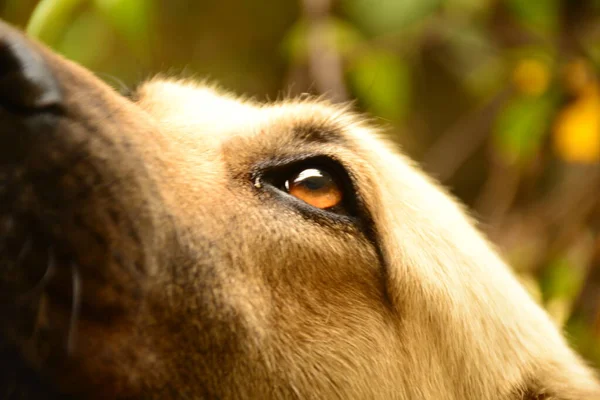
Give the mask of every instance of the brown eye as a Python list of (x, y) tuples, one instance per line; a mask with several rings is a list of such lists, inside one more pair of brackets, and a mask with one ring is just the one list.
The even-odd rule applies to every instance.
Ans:
[(326, 171), (314, 168), (310, 168), (301, 171), (285, 182), (285, 188), (288, 193), (314, 207), (321, 209), (330, 209), (342, 203), (343, 193), (341, 188), (331, 175)]

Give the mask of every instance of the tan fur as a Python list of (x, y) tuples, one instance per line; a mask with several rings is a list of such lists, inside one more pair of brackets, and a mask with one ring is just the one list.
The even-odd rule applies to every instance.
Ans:
[[(230, 399), (491, 399), (600, 399), (600, 388), (594, 374), (570, 348), (544, 311), (531, 299), (459, 205), (356, 114), (319, 100), (289, 100), (272, 104), (257, 104), (193, 82), (157, 78), (140, 86), (131, 102), (120, 97), (84, 70), (41, 49), (65, 89), (69, 116), (60, 121), (61, 141), (88, 138), (79, 144), (102, 182), (86, 202), (83, 215), (109, 243), (109, 250), (121, 253), (121, 263), (98, 256), (66, 223), (64, 232), (82, 269), (84, 303), (99, 311), (108, 304), (117, 310), (105, 321), (100, 312), (78, 322), (76, 347), (69, 356), (51, 358), (42, 353), (39, 340), (27, 340), (9, 328), (4, 331), (32, 366), (60, 390), (89, 398), (189, 399), (211, 398)], [(371, 219), (369, 231), (357, 226), (314, 221), (283, 202), (252, 179), (252, 171), (267, 160), (293, 158), (306, 154), (332, 156), (347, 169)], [(51, 344), (64, 336), (68, 313), (57, 311), (49, 290), (44, 313)], [(119, 225), (105, 217), (105, 208), (132, 219)], [(324, 140), (313, 140), (300, 133), (309, 128), (318, 131)], [(100, 269), (108, 281), (94, 284), (94, 275), (85, 272)], [(131, 273), (129, 260), (142, 263), (141, 272)], [(55, 190), (68, 190), (62, 180)], [(131, 242), (131, 231), (137, 232), (137, 242)]]

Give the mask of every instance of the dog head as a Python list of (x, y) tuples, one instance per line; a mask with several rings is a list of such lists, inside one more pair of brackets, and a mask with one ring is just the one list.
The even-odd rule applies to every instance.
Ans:
[(6, 25), (0, 25), (0, 303), (2, 364), (0, 395), (34, 399), (81, 398), (170, 399), (182, 398), (423, 399), (597, 399), (600, 393), (593, 374), (569, 348), (544, 311), (533, 302), (455, 202), (375, 133), (373, 128), (347, 110), (315, 100), (292, 100), (267, 105), (244, 101), (193, 82), (155, 79), (143, 84), (128, 99), (117, 94), (89, 72), (40, 46)]

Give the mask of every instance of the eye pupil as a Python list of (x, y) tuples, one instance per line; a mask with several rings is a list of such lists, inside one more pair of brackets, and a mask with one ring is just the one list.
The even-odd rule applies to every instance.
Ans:
[(294, 181), (295, 184), (299, 184), (304, 186), (310, 190), (319, 190), (327, 185), (332, 183), (332, 180), (330, 176), (324, 176), (323, 172), (319, 170), (315, 169), (308, 169), (301, 172)]
[(307, 187), (307, 188), (311, 190), (318, 190), (322, 188), (325, 184), (325, 182), (316, 178), (309, 178), (305, 180), (300, 183)]

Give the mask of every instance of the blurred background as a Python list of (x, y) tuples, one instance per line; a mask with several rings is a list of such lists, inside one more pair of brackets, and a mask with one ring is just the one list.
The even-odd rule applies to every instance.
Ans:
[(64, 55), (83, 64), (120, 91), (158, 73), (214, 80), (227, 89), (265, 101), (305, 93), (323, 94), (336, 102), (353, 101), (357, 110), (366, 112), (409, 154), (467, 205), (533, 295), (566, 331), (573, 346), (595, 366), (600, 367), (600, 85), (600, 0), (164, 0), (0, 0), (0, 17), (24, 29)]

